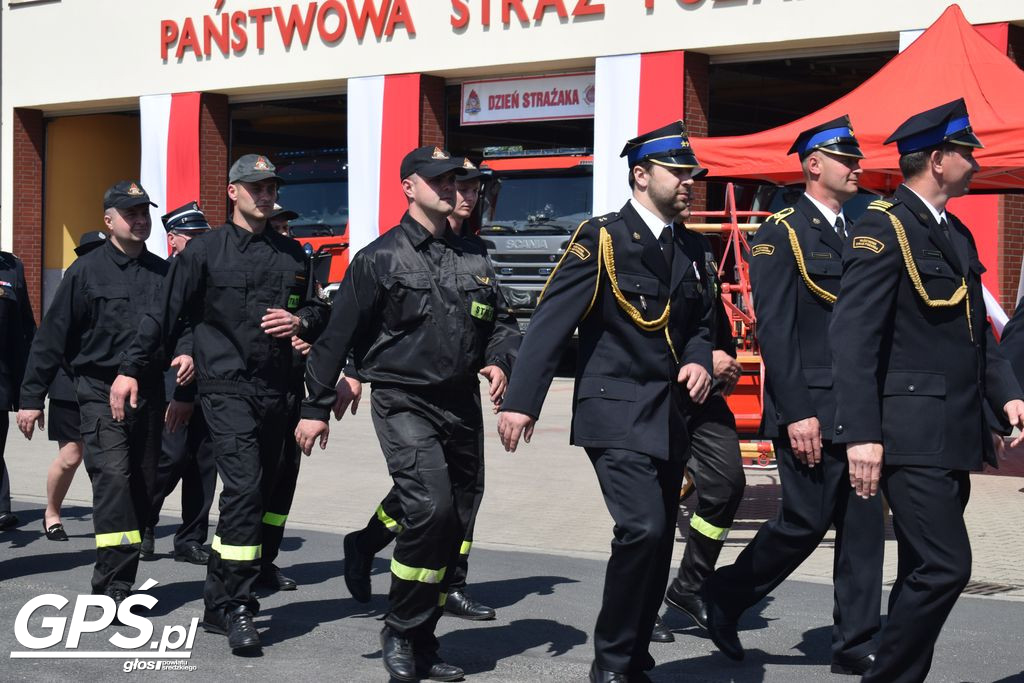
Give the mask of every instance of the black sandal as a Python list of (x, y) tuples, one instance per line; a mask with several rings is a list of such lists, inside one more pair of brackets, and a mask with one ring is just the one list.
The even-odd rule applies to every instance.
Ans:
[(44, 532), (48, 540), (55, 541), (68, 541), (69, 538), (64, 529), (63, 525), (59, 523), (54, 524), (48, 528), (45, 525), (45, 520), (44, 523)]

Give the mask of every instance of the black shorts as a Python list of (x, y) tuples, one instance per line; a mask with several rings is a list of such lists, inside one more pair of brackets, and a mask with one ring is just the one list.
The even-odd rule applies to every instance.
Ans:
[(48, 440), (57, 442), (81, 441), (81, 420), (77, 401), (67, 401), (50, 399), (46, 423), (47, 423)]

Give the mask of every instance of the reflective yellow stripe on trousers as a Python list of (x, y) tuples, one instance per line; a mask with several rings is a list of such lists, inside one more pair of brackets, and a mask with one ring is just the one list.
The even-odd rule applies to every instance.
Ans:
[(730, 529), (719, 527), (711, 524), (695, 513), (691, 517), (690, 527), (703, 535), (713, 540), (724, 541)]
[(428, 584), (438, 584), (444, 577), (446, 572), (446, 568), (442, 568), (437, 570), (424, 568), (411, 567), (403, 564), (392, 558), (391, 565), (391, 572), (396, 576), (401, 579), (409, 581), (415, 581)]
[(460, 555), (469, 555), (472, 545), (472, 541), (463, 541), (460, 547), (460, 552), (459, 550)]
[(247, 546), (239, 546), (224, 544), (219, 536), (215, 534), (211, 548), (217, 551), (223, 560), (242, 561), (251, 561), (261, 558), (261, 545)]
[(284, 515), (270, 512), (266, 512), (262, 519), (263, 524), (278, 527), (283, 527), (287, 519), (287, 515)]
[(376, 511), (376, 515), (379, 521), (385, 525), (391, 532), (397, 534), (402, 532), (403, 528), (399, 523), (387, 514), (381, 505), (379, 505)]
[(139, 530), (132, 530), (130, 531), (122, 531), (99, 534), (95, 534), (96, 548), (117, 546), (124, 545), (141, 544), (141, 534)]

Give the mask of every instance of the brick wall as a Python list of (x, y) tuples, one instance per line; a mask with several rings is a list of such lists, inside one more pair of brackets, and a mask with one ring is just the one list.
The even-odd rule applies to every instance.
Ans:
[[(684, 59), (684, 122), (690, 136), (705, 137), (708, 133), (708, 124), (709, 78), (708, 74), (709, 62), (709, 55), (693, 52), (686, 52)], [(693, 210), (706, 210), (706, 188), (703, 182), (699, 182), (694, 185)]]
[(230, 118), (227, 95), (212, 93), (203, 93), (201, 97), (199, 122), (200, 130), (200, 203), (208, 220), (214, 225), (226, 222), (228, 215), (226, 188), (229, 165)]
[(37, 319), (41, 318), (43, 219), (43, 171), (45, 128), (42, 111), (33, 109), (15, 108), (13, 120), (13, 209), (12, 214), (13, 244), (10, 249), (22, 259), (33, 311)]
[(1012, 313), (1016, 303), (1016, 297), (1022, 260), (1024, 256), (1024, 195), (1001, 195), (998, 208), (999, 244), (1000, 302), (1008, 313)]
[(445, 134), (445, 82), (443, 78), (422, 74), (420, 82), (421, 97), (420, 110), (420, 146), (432, 145), (442, 148), (446, 147)]

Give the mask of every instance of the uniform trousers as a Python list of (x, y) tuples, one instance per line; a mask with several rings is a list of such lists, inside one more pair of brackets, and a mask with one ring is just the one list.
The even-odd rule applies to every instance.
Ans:
[(126, 404), (124, 421), (114, 422), (109, 404), (110, 384), (94, 378), (80, 377), (77, 384), (83, 446), (83, 460), (92, 485), (93, 501), (93, 519), (97, 551), (97, 556), (92, 582), (92, 593), (102, 593), (114, 589), (129, 590), (136, 578), (141, 542), (141, 530), (149, 518), (149, 508), (154, 492), (165, 406), (161, 384), (141, 382), (136, 409)]
[(834, 555), (834, 624), (832, 634), (832, 657), (854, 660), (865, 656), (875, 650), (871, 638), (880, 628), (881, 589), (884, 530), (880, 496), (865, 500), (857, 496), (850, 485), (845, 446), (824, 442), (821, 462), (811, 469), (796, 460), (787, 439), (776, 439), (774, 443), (783, 498), (776, 518), (765, 523), (732, 565), (718, 569), (707, 582), (708, 595), (729, 616), (736, 617), (768, 595), (812, 553), (832, 525), (836, 528)]
[(929, 671), (937, 638), (958, 597), (970, 579), (972, 562), (971, 548), (963, 516), (970, 494), (970, 479), (967, 471), (915, 466), (884, 466), (881, 486), (893, 514), (893, 525), (898, 544), (898, 569), (896, 582), (890, 597), (888, 618), (877, 649), (875, 664), (862, 680), (866, 682), (908, 683), (924, 681)]
[(483, 439), (479, 389), (475, 381), (463, 387), (428, 390), (374, 386), (371, 395), (372, 418), (394, 485), (393, 489), (402, 513), (402, 532), (398, 535), (391, 563), (392, 582), (389, 594), (389, 612), (384, 620), (390, 628), (413, 641), (418, 652), (435, 652), (438, 644), (433, 632), (441, 615), (451, 579), (448, 568), (456, 564), (468, 524), (482, 461), (479, 457)]
[(292, 427), (284, 441), (274, 469), (275, 474), (273, 480), (269, 481), (264, 503), (264, 511), (262, 519), (263, 529), (262, 566), (268, 566), (274, 563), (279, 553), (287, 520), (294, 497), (302, 456), (294, 437), (294, 426), (298, 424), (301, 396), (292, 396), (290, 400), (294, 413), (289, 422)]
[(607, 565), (602, 604), (595, 627), (594, 640), (596, 665), (603, 670), (624, 673), (635, 673), (653, 668), (655, 662), (649, 653), (650, 638), (669, 577), (680, 489), (687, 453), (687, 448), (676, 449), (670, 459), (662, 460), (631, 450), (612, 448), (586, 448), (597, 476), (605, 502), (614, 523), (611, 555)]
[(701, 405), (695, 407), (687, 422), (690, 433), (690, 457), (686, 465), (696, 487), (697, 507), (691, 516), (685, 551), (679, 567), (676, 582), (679, 589), (692, 593), (698, 592), (706, 579), (712, 573), (741, 501), (745, 487), (745, 478), (734, 417), (722, 395), (716, 391)]
[(260, 607), (252, 592), (253, 583), (260, 573), (264, 525), (263, 520), (266, 509), (274, 507), (275, 482), (286, 443), (294, 443), (296, 409), (294, 396), (284, 394), (252, 395), (217, 393), (202, 393), (200, 397), (216, 465), (223, 487), (219, 500), (220, 517), (214, 537), (204, 592), (205, 606), (210, 610), (229, 610), (244, 605), (254, 612)]
[(10, 512), (10, 485), (9, 478), (4, 458), (7, 434), (9, 429), (9, 413), (5, 410), (0, 412), (0, 513)]
[(208, 432), (201, 408), (197, 405), (188, 424), (182, 425), (173, 433), (164, 430), (162, 434), (162, 448), (158, 466), (156, 490), (147, 526), (156, 527), (165, 500), (181, 481), (181, 523), (174, 535), (174, 551), (183, 551), (193, 545), (204, 545), (207, 540), (210, 511), (215, 491), (217, 472), (208, 436)]

